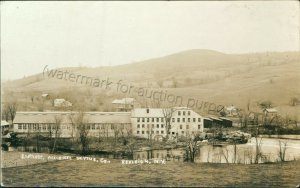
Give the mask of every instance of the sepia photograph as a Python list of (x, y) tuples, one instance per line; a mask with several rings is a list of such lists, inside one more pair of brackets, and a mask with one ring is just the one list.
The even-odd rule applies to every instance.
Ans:
[(281, 1), (1, 1), (1, 187), (291, 187), (300, 188), (300, 1)]

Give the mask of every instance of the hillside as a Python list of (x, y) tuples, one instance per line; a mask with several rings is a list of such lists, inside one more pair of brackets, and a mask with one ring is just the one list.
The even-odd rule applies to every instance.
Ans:
[[(131, 84), (136, 88), (139, 87), (148, 88), (148, 90), (163, 90), (178, 96), (179, 95), (188, 98), (193, 98), (225, 105), (233, 104), (244, 108), (248, 100), (254, 106), (261, 101), (268, 100), (278, 107), (293, 114), (299, 114), (299, 106), (293, 107), (289, 107), (289, 100), (294, 97), (300, 98), (300, 60), (298, 52), (286, 52), (278, 53), (274, 52), (250, 54), (226, 54), (210, 50), (201, 50), (195, 49), (135, 63), (110, 67), (101, 67), (93, 68), (85, 67), (61, 68), (61, 70), (67, 70), (75, 74), (85, 76), (102, 79), (108, 79), (115, 83), (122, 79), (122, 83)], [(104, 110), (103, 105), (109, 105), (112, 99), (119, 97), (130, 96), (121, 92), (110, 91), (64, 80), (55, 78), (44, 77), (40, 74), (13, 81), (7, 82), (3, 85), (4, 89), (4, 100), (20, 100), (20, 103), (27, 103), (31, 95), (38, 97), (42, 93), (52, 93), (57, 97), (62, 97), (69, 98), (74, 103), (83, 101), (88, 105), (94, 106), (94, 110)], [(90, 101), (97, 98), (101, 98), (99, 104)], [(49, 71), (55, 67), (48, 66)], [(34, 107), (24, 109), (30, 110)], [(41, 66), (41, 73), (44, 67)], [(27, 104), (28, 107), (33, 104)], [(80, 97), (85, 99), (79, 100)], [(144, 101), (143, 97), (140, 101)]]

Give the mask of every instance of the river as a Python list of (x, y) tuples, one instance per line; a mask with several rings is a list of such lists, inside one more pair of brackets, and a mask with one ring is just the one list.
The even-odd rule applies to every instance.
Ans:
[[(300, 159), (300, 140), (292, 139), (263, 138), (257, 138), (257, 144), (255, 138), (251, 138), (246, 144), (240, 144), (235, 146), (231, 145), (215, 146), (204, 144), (200, 146), (200, 152), (197, 153), (195, 157), (195, 162), (198, 163), (208, 162), (211, 163), (240, 163), (247, 164), (254, 163), (255, 159), (257, 145), (259, 146), (261, 153), (258, 162), (260, 163), (281, 161), (279, 154), (280, 149), (279, 144), (279, 140), (281, 143), (281, 148), (283, 152), (286, 147), (285, 154), (285, 161), (298, 160)], [(177, 161), (184, 161), (185, 149), (183, 148), (181, 149), (173, 149), (138, 151), (134, 153), (134, 159), (149, 159), (154, 158), (170, 160)], [(286, 146), (283, 145), (286, 144)]]

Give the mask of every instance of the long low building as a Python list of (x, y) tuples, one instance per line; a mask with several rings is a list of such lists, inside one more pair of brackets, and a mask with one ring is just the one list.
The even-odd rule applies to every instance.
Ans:
[[(191, 109), (186, 107), (175, 107), (167, 109), (157, 108), (136, 108), (129, 112), (86, 112), (82, 114), (75, 112), (62, 112), (58, 111), (54, 112), (17, 112), (14, 122), (14, 132), (26, 134), (39, 133), (50, 136), (69, 137), (75, 137), (79, 132), (79, 127), (80, 129), (83, 125), (89, 136), (100, 137), (111, 137), (130, 134), (137, 137), (148, 138), (161, 139), (167, 135), (167, 130), (169, 135), (176, 137), (181, 136), (186, 136), (184, 137), (195, 135), (204, 131), (207, 118), (204, 117), (195, 112)], [(165, 128), (167, 124), (170, 124), (170, 129)]]
[(59, 130), (59, 137), (71, 137), (75, 136), (78, 132), (78, 126), (86, 126), (86, 130), (88, 131), (88, 135), (100, 137), (98, 136), (108, 137), (115, 136), (116, 133), (125, 134), (131, 131), (131, 125), (130, 112), (85, 112), (81, 119), (80, 114), (75, 112), (17, 112), (14, 122), (14, 132), (21, 133), (35, 133), (39, 132), (43, 134), (50, 134), (54, 135), (56, 130)]

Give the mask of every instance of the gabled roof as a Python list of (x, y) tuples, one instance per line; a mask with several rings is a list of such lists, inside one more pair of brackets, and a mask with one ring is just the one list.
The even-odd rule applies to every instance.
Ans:
[(229, 106), (227, 107), (226, 108), (227, 111), (237, 110), (237, 108), (233, 106)]
[[(132, 110), (131, 116), (134, 117), (164, 117), (163, 109), (160, 108), (136, 108)], [(147, 113), (147, 109), (149, 110), (149, 113)]]
[(117, 99), (112, 102), (112, 104), (133, 104), (136, 100), (133, 98), (124, 98), (122, 99)]
[(270, 108), (268, 109), (264, 109), (264, 111), (267, 111), (269, 113), (277, 113), (277, 110), (274, 108)]
[(1, 126), (9, 125), (9, 123), (7, 121), (3, 120), (1, 120)]
[(223, 117), (219, 117), (219, 119), (230, 121), (233, 121), (231, 119)]

